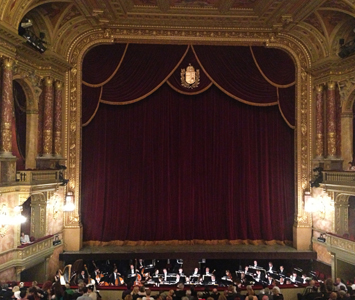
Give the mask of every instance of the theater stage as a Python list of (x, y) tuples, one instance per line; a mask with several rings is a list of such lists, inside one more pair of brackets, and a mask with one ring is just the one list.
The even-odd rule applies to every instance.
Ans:
[(284, 245), (247, 245), (241, 244), (237, 245), (225, 244), (216, 244), (212, 245), (204, 244), (196, 244), (192, 245), (124, 245), (120, 246), (114, 245), (92, 246), (85, 246), (79, 251), (74, 252), (66, 251), (60, 255), (60, 259), (67, 262), (70, 261), (72, 262), (78, 259), (89, 260), (103, 260), (107, 259), (120, 260), (139, 258), (146, 259), (173, 259), (177, 258), (182, 259), (233, 259), (252, 260), (256, 259), (271, 260), (315, 260), (317, 257), (317, 253), (309, 250), (298, 251), (292, 247)]

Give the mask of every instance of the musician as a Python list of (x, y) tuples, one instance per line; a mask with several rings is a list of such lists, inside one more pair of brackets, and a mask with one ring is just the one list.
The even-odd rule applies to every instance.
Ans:
[(293, 273), (290, 277), (290, 281), (295, 284), (300, 283), (304, 282), (303, 281), (301, 277), (296, 274), (298, 273), (294, 272)]
[(62, 276), (62, 271), (59, 269), (58, 269), (54, 277), (54, 282), (60, 282), (61, 274)]
[(271, 274), (275, 273), (275, 268), (274, 270), (273, 263), (271, 262), (268, 263), (268, 268), (267, 273), (271, 273)]
[(168, 272), (167, 274), (167, 270), (165, 267), (163, 270), (163, 279), (162, 277), (163, 282), (167, 282)]
[(101, 279), (104, 277), (103, 274), (102, 275), (99, 269), (100, 268), (96, 268), (94, 272), (91, 274), (91, 278), (95, 280), (95, 284), (99, 284), (100, 286)]
[(210, 278), (210, 279), (207, 284), (210, 285), (218, 285), (218, 283), (216, 279), (215, 275), (212, 274)]
[(257, 260), (254, 260), (253, 265), (254, 268), (259, 268)]
[(232, 276), (229, 270), (226, 270), (225, 274), (227, 274), (221, 278), (221, 283), (222, 283), (227, 286), (228, 285), (233, 284)]
[(264, 279), (260, 270), (256, 270), (256, 275), (253, 276), (256, 282), (261, 283), (263, 280), (264, 282)]
[(212, 273), (210, 273), (210, 269), (207, 267), (206, 266), (205, 273), (204, 275), (207, 276), (212, 276)]
[(226, 273), (225, 271), (227, 279), (231, 281), (232, 281), (232, 276), (230, 271), (228, 270), (226, 270)]
[(87, 278), (85, 270), (82, 270), (80, 274), (78, 276), (78, 281), (81, 280), (86, 283), (88, 283), (88, 276)]
[(246, 266), (245, 267), (244, 274), (246, 275), (251, 274), (253, 273), (249, 272), (249, 268), (250, 267)]
[(137, 267), (139, 271), (140, 269), (140, 271), (145, 267), (143, 259), (139, 259), (138, 262), (138, 266)]
[(278, 274), (280, 277), (286, 277), (286, 273), (283, 266), (281, 265), (279, 268), (280, 270)]
[(160, 273), (159, 275), (159, 271), (160, 270), (156, 269), (152, 277), (153, 281), (157, 283), (161, 282)]
[(183, 272), (183, 269), (181, 268), (178, 269), (178, 274), (181, 276), (185, 276)]
[(198, 268), (195, 268), (193, 273), (194, 274), (190, 275), (189, 280), (190, 283), (194, 283), (193, 284), (198, 282), (199, 280), (200, 275), (199, 272)]
[(113, 272), (110, 276), (110, 284), (116, 286), (121, 285), (122, 283), (122, 277), (120, 277), (121, 275), (118, 271), (117, 266), (113, 271)]
[(268, 286), (273, 285), (273, 281), (274, 279), (269, 275), (267, 278), (267, 285), (270, 285)]
[(137, 274), (136, 269), (135, 269), (133, 264), (130, 264), (129, 269), (127, 273), (127, 280), (126, 278), (127, 282), (126, 281), (127, 285), (129, 283), (133, 283), (137, 278)]
[(280, 277), (279, 281), (279, 285), (284, 285), (285, 283), (285, 277)]

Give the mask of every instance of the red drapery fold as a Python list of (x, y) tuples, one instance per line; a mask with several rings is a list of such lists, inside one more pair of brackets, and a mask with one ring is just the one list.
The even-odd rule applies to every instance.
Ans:
[[(294, 209), (293, 152), (293, 131), (283, 119), (289, 112), (294, 122), (294, 84), (286, 88), (273, 86), (268, 80), (280, 85), (289, 84), (294, 80), (294, 67), (285, 57), (280, 74), (285, 78), (278, 78), (275, 72), (268, 72), (267, 68), (278, 65), (262, 60), (278, 57), (280, 50), (268, 48), (273, 55), (263, 57), (258, 51), (253, 51), (254, 58), (249, 47), (228, 47), (194, 46), (200, 66), (185, 46), (130, 45), (123, 59), (115, 59), (121, 65), (110, 81), (97, 88), (83, 87), (83, 136), (82, 220), (84, 225), (84, 240), (170, 240), (213, 239), (292, 240), (292, 228)], [(202, 93), (188, 96), (176, 91), (179, 87), (178, 73), (190, 59), (196, 69), (200, 67), (207, 71), (208, 76), (201, 71), (201, 86), (208, 87), (209, 77), (218, 84), (219, 89), (213, 85)], [(115, 69), (111, 66), (109, 70), (95, 76), (95, 84), (106, 80)], [(227, 96), (225, 91), (253, 104), (248, 106)], [(86, 65), (85, 71), (100, 73)], [(118, 104), (136, 102), (129, 105), (108, 105), (107, 103)], [(169, 86), (162, 83), (168, 80), (170, 73)], [(283, 98), (278, 108), (278, 97)]]

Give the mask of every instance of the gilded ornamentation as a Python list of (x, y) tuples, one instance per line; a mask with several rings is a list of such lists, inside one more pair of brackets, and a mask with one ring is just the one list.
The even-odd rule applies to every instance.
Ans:
[(47, 76), (44, 80), (44, 102), (43, 125), (43, 156), (51, 156), (53, 147), (53, 104), (54, 96), (53, 83), (53, 79)]
[(55, 95), (54, 99), (55, 101), (54, 106), (55, 104), (54, 111), (54, 155), (60, 157), (62, 154), (62, 83), (56, 80), (55, 85)]
[(198, 68), (195, 72), (195, 68), (189, 64), (189, 66), (185, 69), (181, 69), (181, 85), (186, 88), (191, 89), (198, 87), (198, 86), (200, 82), (200, 71)]
[(327, 101), (326, 105), (327, 115), (327, 144), (328, 156), (333, 157), (335, 157), (337, 153), (336, 144), (336, 108), (335, 87), (336, 85), (334, 81), (330, 81), (327, 85)]

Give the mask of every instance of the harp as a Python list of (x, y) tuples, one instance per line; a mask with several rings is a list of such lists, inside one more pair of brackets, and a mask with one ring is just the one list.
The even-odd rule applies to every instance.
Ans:
[(72, 285), (76, 285), (77, 283), (78, 275), (79, 275), (81, 270), (83, 270), (83, 260), (81, 259), (77, 259), (73, 264), (71, 269), (71, 273), (70, 282), (68, 282)]
[(72, 266), (73, 265), (69, 264), (65, 266), (63, 270), (62, 275), (60, 277), (60, 281), (61, 285), (70, 284), (71, 278), (71, 270)]

